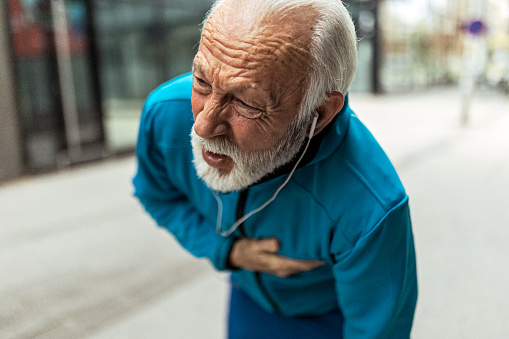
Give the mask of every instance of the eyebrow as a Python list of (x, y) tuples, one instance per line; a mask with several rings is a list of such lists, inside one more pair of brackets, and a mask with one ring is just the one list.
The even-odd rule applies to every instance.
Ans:
[[(197, 71), (198, 72), (204, 77), (206, 77), (206, 73), (203, 68), (201, 64), (198, 60), (194, 59), (192, 67), (193, 67), (193, 71)], [(231, 92), (232, 93), (237, 93), (241, 94), (247, 90), (248, 90), (252, 87), (248, 85), (243, 85), (245, 86), (235, 86)], [(267, 97), (265, 98), (270, 100), (270, 105), (274, 105), (276, 106), (278, 105), (278, 101), (273, 94), (274, 93), (269, 92)], [(254, 103), (255, 104), (260, 105), (261, 103), (256, 102), (257, 100)]]
[(193, 71), (196, 70), (203, 75), (205, 75), (205, 73), (201, 65), (198, 60), (194, 60), (193, 65)]

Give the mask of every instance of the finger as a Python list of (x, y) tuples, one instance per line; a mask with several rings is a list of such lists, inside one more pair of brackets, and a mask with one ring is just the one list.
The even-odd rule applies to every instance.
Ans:
[(300, 272), (304, 271), (308, 271), (325, 264), (325, 262), (318, 261), (314, 261), (300, 260), (292, 259), (280, 256), (273, 256), (271, 263), (271, 268), (270, 270), (272, 274), (282, 277), (284, 277)]
[(265, 239), (257, 239), (256, 242), (257, 249), (263, 252), (265, 252), (274, 253), (278, 251), (280, 247), (280, 244), (277, 238), (267, 238)]
[(287, 259), (285, 265), (291, 270), (295, 272), (303, 271), (307, 271), (323, 265), (325, 264), (324, 262), (316, 261), (309, 261), (301, 260)]

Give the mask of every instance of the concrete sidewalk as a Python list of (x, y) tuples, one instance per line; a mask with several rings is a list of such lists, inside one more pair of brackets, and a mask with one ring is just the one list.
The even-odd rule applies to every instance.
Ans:
[[(192, 258), (162, 230), (158, 230), (130, 195), (130, 179), (135, 169), (134, 158), (127, 158), (12, 183), (0, 188), (0, 309), (0, 338), (67, 338), (74, 337), (109, 338), (224, 338), (227, 297), (227, 275), (213, 271), (205, 261)], [(485, 94), (475, 98), (471, 113), (471, 123), (466, 129), (459, 126), (459, 94), (448, 90), (397, 96), (351, 95), (351, 106), (372, 131), (393, 161), (410, 196), (418, 261), (420, 296), (412, 338), (509, 338), (509, 297), (508, 240), (509, 210), (507, 206), (509, 196), (509, 99)]]

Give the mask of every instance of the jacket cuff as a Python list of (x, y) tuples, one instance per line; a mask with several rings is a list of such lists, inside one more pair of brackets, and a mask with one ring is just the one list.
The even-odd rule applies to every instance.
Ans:
[[(212, 261), (212, 263), (216, 269), (220, 271), (227, 270), (234, 270), (235, 268), (231, 264), (229, 261), (230, 252), (231, 252), (234, 243), (237, 239), (233, 237), (228, 237), (230, 238), (224, 238), (224, 242), (221, 244), (221, 248), (219, 251), (218, 255), (215, 260)], [(232, 268), (229, 267), (231, 266)]]
[(239, 270), (239, 268), (235, 266), (231, 263), (230, 257), (233, 246), (238, 239), (235, 239), (231, 244), (230, 248), (228, 252), (228, 254), (226, 258), (226, 269), (229, 270), (234, 271)]

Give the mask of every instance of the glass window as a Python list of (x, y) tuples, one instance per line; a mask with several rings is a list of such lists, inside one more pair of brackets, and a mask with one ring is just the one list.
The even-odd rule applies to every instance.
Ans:
[(40, 0), (8, 0), (7, 5), (13, 54), (18, 88), (18, 96), (26, 162), (28, 168), (32, 171), (52, 169), (61, 164), (77, 161), (83, 158), (85, 148), (97, 143), (101, 144), (103, 135), (101, 114), (94, 89), (93, 78), (94, 74), (90, 62), (90, 45), (88, 19), (88, 8), (83, 0), (54, 1)]
[(200, 37), (200, 24), (213, 1), (160, 1), (156, 2), (138, 1), (113, 1), (93, 0), (96, 34), (100, 66), (101, 89), (103, 94), (104, 123), (108, 148), (115, 152), (132, 149), (136, 141), (140, 114), (144, 101), (150, 92), (159, 85), (180, 74), (191, 71), (192, 60), (196, 52)]

